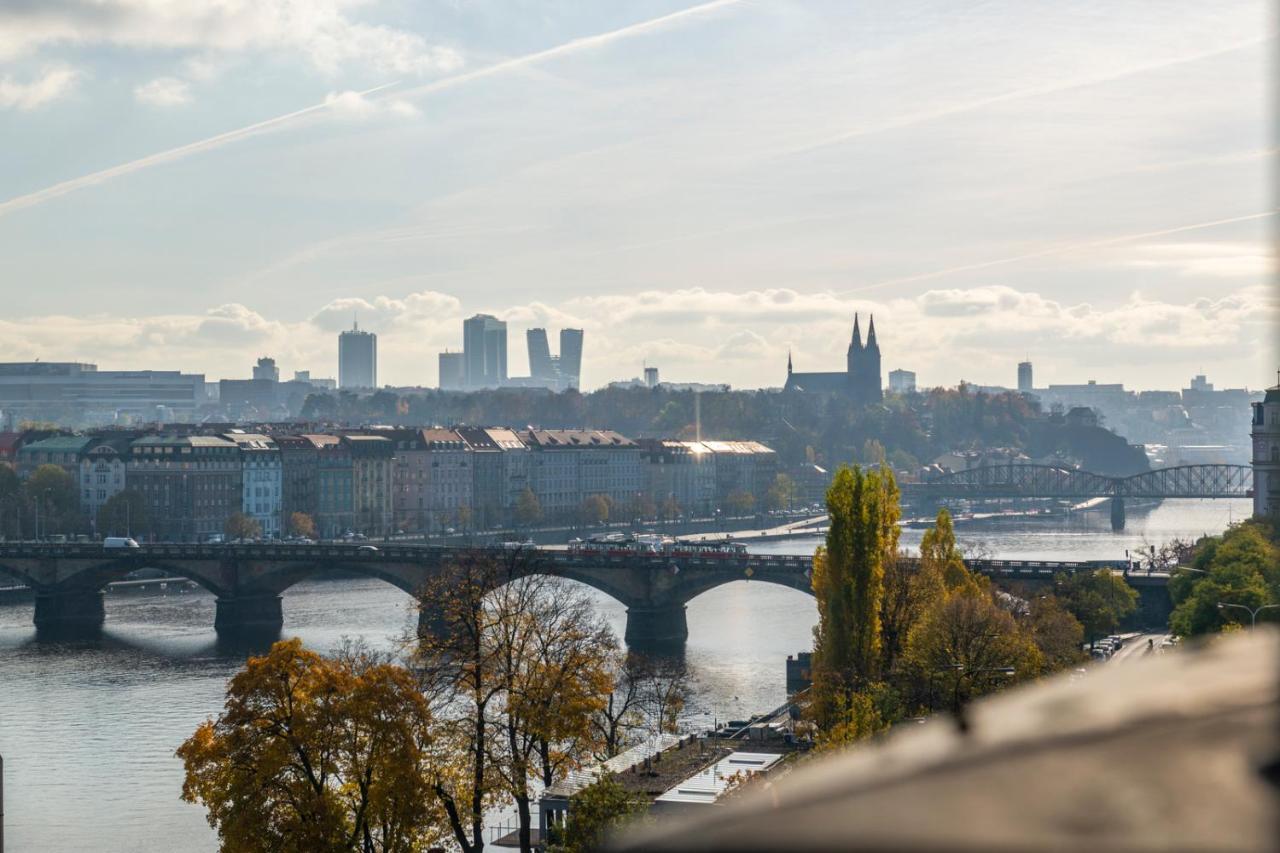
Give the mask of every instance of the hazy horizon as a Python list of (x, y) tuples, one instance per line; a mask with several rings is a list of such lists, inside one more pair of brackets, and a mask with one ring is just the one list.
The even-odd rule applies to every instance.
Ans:
[(1086, 2), (1067, 6), (762, 0), (567, 2), (263, 0), (251, 3), (52, 0), (0, 6), (0, 226), (8, 311), (0, 323), (0, 360), (84, 360), (106, 369), (182, 369), (215, 379), (247, 377), (257, 356), (274, 356), (283, 375), (336, 376), (337, 335), (353, 318), (379, 335), (380, 383), (435, 386), (437, 352), (461, 349), (461, 319), (481, 311), (508, 320), (511, 375), (526, 374), (525, 328), (584, 328), (583, 388), (638, 376), (646, 362), (671, 381), (727, 382), (738, 388), (781, 386), (790, 351), (797, 371), (841, 370), (855, 312), (875, 315), (885, 370), (914, 369), (920, 385), (1015, 384), (1015, 363), (1029, 357), (1039, 386), (1095, 380), (1140, 389), (1181, 389), (1198, 372), (1220, 387), (1269, 387), (1277, 369), (1271, 95), (1276, 23), (1266, 2)]

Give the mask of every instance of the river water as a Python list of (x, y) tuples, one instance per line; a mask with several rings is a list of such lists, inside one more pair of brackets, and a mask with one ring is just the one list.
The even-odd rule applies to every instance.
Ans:
[[(214, 599), (200, 589), (162, 593), (110, 593), (107, 600), (107, 622), (99, 635), (75, 641), (51, 641), (35, 637), (30, 604), (0, 604), (0, 754), (4, 757), (5, 837), (11, 851), (213, 851), (218, 842), (200, 808), (180, 802), (181, 766), (172, 753), (200, 721), (220, 710), (226, 680), (239, 668), (248, 649), (219, 641), (213, 630)], [(710, 591), (688, 604), (690, 635), (685, 654), (695, 680), (696, 700), (690, 708), (690, 724), (743, 717), (778, 706), (785, 698), (785, 656), (809, 648), (816, 615), (811, 598), (795, 590), (744, 581)], [(1127, 531), (1112, 534), (1107, 512), (1092, 512), (1052, 521), (1019, 521), (957, 530), (962, 545), (976, 553), (1023, 559), (1123, 559), (1125, 552), (1176, 538), (1218, 532), (1250, 513), (1249, 501), (1167, 501), (1159, 505), (1130, 508)], [(318, 580), (298, 584), (284, 594), (285, 636), (297, 636), (316, 650), (334, 649), (345, 637), (362, 637), (375, 646), (389, 647), (417, 623), (408, 595), (377, 580)], [(817, 538), (753, 544), (754, 552), (811, 553)], [(619, 604), (593, 592), (601, 613), (621, 636), (626, 614)], [(905, 530), (903, 546), (917, 546), (922, 531)]]

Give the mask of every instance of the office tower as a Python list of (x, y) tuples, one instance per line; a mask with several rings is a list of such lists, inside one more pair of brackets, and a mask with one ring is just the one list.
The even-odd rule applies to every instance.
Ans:
[(339, 369), (338, 384), (340, 388), (376, 388), (376, 335), (366, 331), (360, 331), (357, 324), (353, 323), (353, 329), (339, 334)]
[(579, 329), (562, 329), (560, 333), (559, 368), (563, 387), (578, 389), (580, 385), (581, 364), (583, 344), (583, 331)]
[(647, 388), (655, 388), (659, 383), (659, 372), (657, 367), (646, 367), (644, 369), (644, 381)]
[(252, 377), (256, 380), (267, 380), (273, 382), (279, 382), (279, 370), (274, 359), (267, 357), (260, 357), (252, 371)]
[(916, 374), (912, 371), (901, 369), (889, 371), (888, 378), (890, 391), (894, 393), (900, 394), (913, 393), (916, 389)]
[(478, 314), (464, 321), (464, 378), (467, 389), (491, 388), (500, 386), (507, 379), (507, 324), (490, 315)]
[(1020, 392), (1029, 392), (1033, 390), (1033, 373), (1032, 362), (1025, 361), (1018, 364), (1017, 371), (1017, 387)]
[(439, 379), (438, 386), (440, 390), (451, 391), (463, 390), (465, 386), (465, 362), (463, 353), (443, 352), (439, 354)]
[(550, 352), (546, 330), (542, 328), (534, 328), (527, 331), (527, 340), (530, 374), (533, 379), (550, 381), (554, 381), (556, 377), (556, 372)]

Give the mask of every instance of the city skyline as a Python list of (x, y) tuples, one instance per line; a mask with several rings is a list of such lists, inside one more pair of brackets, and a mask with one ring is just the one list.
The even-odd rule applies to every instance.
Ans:
[[(239, 9), (196, 2), (168, 9), (112, 0), (98, 13), (77, 3), (0, 12), (0, 127), (14, 156), (0, 164), (0, 248), (13, 289), (0, 330), (0, 360), (84, 360), (122, 369), (157, 364), (216, 377), (251, 354), (270, 351), (284, 367), (333, 371), (333, 338), (355, 312), (382, 339), (380, 381), (434, 386), (436, 354), (454, 344), (459, 321), (481, 311), (517, 327), (582, 328), (594, 343), (588, 361), (627, 370), (588, 370), (589, 388), (655, 363), (670, 380), (776, 386), (789, 349), (799, 364), (833, 364), (855, 311), (894, 318), (895, 340), (884, 367), (915, 369), (923, 385), (1009, 381), (1007, 364), (1028, 354), (1053, 381), (1082, 382), (1125, 363), (1131, 388), (1169, 388), (1202, 371), (1225, 385), (1267, 386), (1276, 359), (1266, 162), (1274, 152), (1264, 92), (1275, 27), (1263, 2), (1080, 5), (1036, 12), (1009, 1), (967, 11), (928, 2), (911, 15), (893, 5), (650, 1), (498, 11), (490, 2), (410, 9), (327, 0), (286, 16), (277, 0)], [(523, 353), (512, 352), (511, 374), (526, 373)]]

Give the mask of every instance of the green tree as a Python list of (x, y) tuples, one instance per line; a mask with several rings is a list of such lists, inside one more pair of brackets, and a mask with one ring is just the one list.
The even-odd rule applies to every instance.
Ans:
[(145, 500), (140, 492), (132, 489), (125, 489), (107, 499), (99, 509), (96, 521), (97, 533), (102, 536), (123, 535), (134, 535), (137, 531), (147, 531), (150, 525)]
[(725, 508), (731, 515), (740, 516), (750, 513), (754, 507), (755, 503), (755, 498), (750, 492), (739, 489), (729, 491), (725, 498)]
[[(1190, 636), (1223, 630), (1227, 625), (1249, 622), (1250, 616), (1237, 608), (1218, 609), (1219, 602), (1243, 605), (1253, 609), (1280, 601), (1280, 550), (1268, 535), (1270, 531), (1261, 523), (1249, 522), (1231, 528), (1219, 537), (1209, 537), (1198, 543), (1191, 559), (1193, 571), (1174, 571), (1170, 583), (1170, 594), (1175, 604), (1170, 620), (1171, 630), (1181, 636)], [(1277, 620), (1276, 608), (1258, 613), (1258, 621)]]
[(606, 775), (572, 795), (564, 824), (553, 828), (547, 847), (548, 853), (589, 853), (603, 849), (611, 836), (624, 827), (633, 826), (647, 814), (649, 803), (645, 796), (628, 791), (614, 776)]
[(1032, 638), (1020, 628), (1010, 613), (998, 606), (988, 592), (970, 587), (947, 596), (930, 609), (913, 629), (908, 640), (907, 660), (926, 693), (932, 693), (938, 703), (958, 714), (972, 698), (1012, 683), (1034, 677), (1042, 670), (1043, 658)]
[(83, 527), (79, 504), (79, 488), (75, 479), (62, 467), (52, 464), (39, 465), (26, 481), (24, 487), (28, 503), (38, 509), (40, 535), (44, 536), (53, 533), (67, 533)]
[(766, 504), (768, 509), (773, 510), (790, 509), (794, 504), (796, 489), (793, 479), (785, 473), (778, 473), (769, 488), (766, 495)]
[(427, 703), (410, 671), (359, 652), (330, 660), (307, 650), (297, 638), (276, 643), (265, 657), (253, 657), (229, 682), (223, 714), (202, 724), (176, 752), (185, 769), (182, 799), (206, 806), (208, 823), (217, 830), (223, 851), (358, 851), (364, 853), (415, 853), (438, 841), (441, 816), (432, 789), (434, 750), (433, 719)]
[(515, 514), (518, 524), (523, 527), (528, 527), (537, 523), (541, 520), (543, 512), (539, 500), (531, 489), (525, 488), (518, 497), (515, 509)]
[(937, 577), (948, 592), (954, 592), (964, 587), (985, 585), (985, 581), (969, 571), (957, 546), (953, 524), (948, 511), (944, 507), (937, 514), (934, 526), (923, 534), (920, 550), (921, 572)]
[(242, 512), (235, 512), (224, 523), (224, 534), (230, 540), (235, 541), (256, 539), (262, 534), (261, 526), (256, 520)]
[(812, 582), (819, 613), (813, 662), (812, 714), (820, 732), (842, 732), (840, 740), (851, 740), (872, 733), (882, 725), (875, 714), (868, 711), (867, 698), (881, 673), (881, 609), (885, 566), (897, 553), (898, 490), (890, 470), (865, 473), (858, 467), (838, 470), (826, 495), (830, 523), (825, 545), (815, 553)]
[(610, 504), (605, 496), (596, 494), (587, 496), (583, 501), (579, 513), (583, 523), (587, 525), (601, 525), (608, 521), (610, 514)]
[(1125, 617), (1134, 612), (1137, 606), (1138, 594), (1123, 578), (1108, 569), (1101, 568), (1090, 572), (1060, 573), (1054, 577), (1054, 594), (1065, 608), (1082, 624), (1085, 638), (1090, 644), (1114, 631)]

